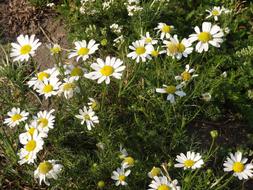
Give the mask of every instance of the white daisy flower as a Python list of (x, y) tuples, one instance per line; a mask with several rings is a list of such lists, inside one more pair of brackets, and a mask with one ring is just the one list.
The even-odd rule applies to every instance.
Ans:
[(158, 46), (156, 49), (153, 45), (150, 45), (149, 49), (150, 47), (150, 55), (155, 58), (159, 56), (158, 55), (165, 53), (167, 52), (165, 51), (160, 51)]
[(122, 168), (117, 168), (117, 170), (115, 171), (113, 171), (113, 175), (110, 177), (117, 182), (115, 184), (116, 186), (123, 185), (123, 186), (127, 185), (126, 178), (131, 172), (131, 170), (127, 170), (126, 172), (124, 167), (120, 167)]
[(99, 105), (97, 101), (93, 98), (89, 98), (91, 97), (88, 98), (90, 102), (88, 102), (88, 106), (92, 108), (93, 110), (97, 110)]
[(38, 124), (36, 120), (33, 120), (30, 124), (26, 124), (25, 127), (26, 132), (20, 134), (19, 137), (19, 141), (20, 141), (24, 142), (29, 140), (30, 136), (33, 136), (36, 130), (36, 133), (38, 133), (38, 136), (42, 138), (47, 138), (47, 133), (46, 133), (42, 131), (38, 131)]
[(91, 68), (95, 70), (95, 71), (85, 74), (85, 77), (93, 80), (97, 80), (98, 78), (98, 81), (97, 81), (100, 85), (104, 80), (106, 84), (109, 84), (110, 82), (110, 77), (113, 77), (117, 79), (120, 79), (122, 75), (122, 72), (125, 68), (125, 66), (122, 66), (123, 62), (123, 61), (114, 57), (107, 56), (104, 62), (101, 58), (99, 58), (97, 59), (97, 63), (95, 63), (91, 64)]
[(150, 53), (151, 55), (152, 47), (151, 48), (150, 44), (146, 45), (144, 40), (140, 40), (133, 42), (132, 45), (129, 46), (130, 49), (134, 51), (130, 53), (126, 56), (132, 58), (134, 61), (136, 58), (136, 62), (139, 63), (141, 58), (142, 63), (143, 62), (146, 62), (146, 59), (151, 59)]
[(35, 179), (38, 178), (39, 178), (39, 182), (40, 186), (43, 180), (45, 184), (49, 186), (50, 184), (47, 180), (47, 178), (50, 179), (52, 178), (56, 180), (57, 179), (59, 174), (62, 170), (63, 166), (61, 164), (57, 164), (57, 161), (55, 160), (47, 160), (49, 161), (44, 161), (39, 164), (38, 168), (34, 171), (34, 175)]
[(153, 39), (150, 35), (149, 32), (146, 32), (145, 36), (141, 36), (141, 41), (142, 39), (145, 43), (146, 44), (153, 44), (151, 45), (157, 44), (158, 40)]
[(81, 120), (81, 124), (83, 125), (85, 121), (88, 129), (89, 130), (91, 130), (93, 126), (94, 127), (95, 127), (94, 123), (99, 123), (98, 117), (95, 114), (95, 113), (91, 107), (90, 106), (88, 110), (86, 106), (84, 106), (83, 109), (79, 109), (79, 114), (81, 115), (75, 115), (75, 117)]
[(80, 92), (80, 88), (77, 85), (74, 78), (72, 77), (68, 78), (65, 78), (64, 81), (60, 87), (59, 92), (59, 94), (62, 94), (63, 93), (65, 98), (68, 99), (72, 98), (74, 94), (74, 92), (80, 93), (78, 92)]
[(20, 122), (27, 120), (29, 113), (24, 111), (20, 111), (22, 110), (19, 108), (15, 108), (15, 107), (11, 109), (12, 110), (7, 113), (7, 114), (9, 117), (4, 120), (4, 124), (6, 124), (11, 128), (15, 127), (15, 126), (19, 125)]
[(185, 38), (180, 42), (179, 41), (177, 35), (175, 35), (169, 39), (171, 40), (169, 41), (165, 40), (162, 42), (166, 45), (167, 51), (166, 51), (168, 56), (172, 56), (172, 58), (176, 58), (175, 57), (180, 60), (183, 57), (188, 57), (188, 55), (192, 53), (193, 49), (191, 46), (192, 46), (192, 44), (189, 40)]
[(128, 153), (126, 149), (124, 148), (123, 147), (120, 143), (120, 153), (119, 157), (122, 159), (123, 159), (128, 156)]
[(217, 25), (213, 25), (209, 22), (203, 22), (202, 27), (202, 33), (197, 25), (194, 29), (196, 33), (197, 34), (191, 34), (189, 39), (191, 42), (198, 41), (197, 46), (196, 44), (195, 50), (200, 53), (201, 53), (204, 51), (208, 51), (209, 47), (209, 44), (212, 44), (211, 45), (219, 48), (221, 43), (223, 42), (222, 36), (223, 38), (224, 34), (221, 28)]
[(34, 118), (37, 122), (38, 126), (38, 130), (45, 133), (48, 133), (49, 130), (54, 128), (55, 118), (54, 114), (53, 116), (54, 109), (49, 110), (51, 111), (46, 111), (46, 110), (38, 112), (35, 118), (34, 116)]
[(47, 69), (36, 74), (36, 76), (31, 78), (27, 83), (29, 87), (33, 87), (34, 91), (35, 90), (42, 84), (45, 79), (56, 78), (59, 74), (59, 72), (57, 68), (49, 68), (51, 69)]
[(99, 44), (96, 44), (96, 41), (92, 39), (93, 40), (90, 40), (87, 44), (86, 40), (78, 41), (74, 42), (75, 46), (75, 50), (74, 50), (69, 54), (68, 58), (77, 57), (76, 60), (77, 62), (81, 57), (83, 60), (83, 61), (87, 60), (91, 54), (94, 54), (97, 49), (98, 51), (98, 48)]
[(175, 78), (176, 80), (180, 80), (184, 81), (181, 83), (184, 85), (193, 78), (197, 77), (199, 75), (197, 74), (193, 74), (195, 71), (195, 69), (191, 69), (188, 63), (185, 67), (185, 71), (183, 73), (182, 72), (180, 76), (176, 76)]
[(39, 135), (37, 130), (35, 130), (33, 134), (34, 135), (28, 134), (27, 138), (20, 138), (20, 143), (24, 145), (24, 146), (20, 151), (18, 154), (20, 158), (19, 164), (23, 164), (26, 163), (31, 164), (29, 163), (34, 163), (34, 162), (37, 157), (37, 153), (44, 148), (43, 147), (44, 142), (40, 135)]
[(218, 6), (214, 6), (211, 10), (207, 10), (205, 11), (209, 13), (209, 14), (206, 18), (206, 19), (212, 17), (213, 17), (215, 21), (218, 21), (218, 17), (221, 15), (223, 10), (222, 7)]
[(227, 158), (223, 165), (224, 167), (224, 171), (228, 172), (232, 171), (233, 172), (233, 176), (238, 177), (240, 181), (241, 180), (246, 179), (246, 180), (253, 177), (253, 164), (251, 163), (246, 164), (246, 163), (248, 159), (242, 157), (242, 152), (238, 151), (234, 154), (230, 153), (230, 157), (227, 157)]
[(41, 83), (37, 90), (37, 91), (40, 95), (44, 95), (46, 99), (49, 97), (54, 96), (58, 94), (59, 87), (61, 84), (61, 82), (59, 82), (58, 78), (48, 78), (50, 79), (45, 79), (44, 78), (43, 83)]
[(25, 35), (25, 36), (21, 34), (21, 35), (17, 37), (17, 42), (19, 43), (11, 43), (12, 48), (11, 50), (10, 57), (15, 57), (13, 61), (28, 61), (31, 55), (32, 57), (35, 55), (35, 51), (41, 44), (41, 42), (39, 42), (39, 39), (35, 39), (35, 35), (31, 35), (30, 37), (27, 35)]
[(197, 168), (201, 168), (204, 163), (204, 162), (201, 155), (198, 153), (193, 152), (189, 151), (188, 151), (186, 155), (182, 153), (179, 154), (181, 155), (177, 155), (176, 161), (179, 163), (175, 164), (175, 167), (182, 168), (184, 168), (184, 170), (188, 169), (192, 169), (193, 170)]
[(79, 66), (74, 66), (76, 65), (68, 64), (70, 65), (65, 65), (64, 67), (65, 71), (65, 75), (67, 75), (72, 78), (76, 79), (74, 80), (79, 80), (80, 77), (83, 77), (86, 72), (87, 71), (83, 68)]
[(212, 96), (209, 92), (204, 93), (202, 95), (202, 99), (207, 102), (209, 102), (211, 100)]
[(159, 177), (155, 176), (154, 177), (150, 185), (148, 186), (151, 187), (147, 190), (179, 190), (181, 189), (180, 186), (176, 186), (178, 185), (178, 181), (177, 180), (173, 180), (171, 183), (166, 176)]
[(162, 33), (160, 35), (160, 39), (169, 38), (171, 37), (171, 33), (174, 27), (175, 26), (164, 24), (166, 23), (158, 23), (158, 25), (155, 29), (159, 30), (158, 31), (158, 33)]
[(149, 172), (148, 173), (148, 177), (153, 178), (156, 176), (159, 176), (161, 173), (161, 169), (157, 167), (153, 167), (151, 171)]
[(169, 101), (172, 103), (175, 103), (175, 95), (176, 95), (180, 97), (186, 96), (186, 93), (180, 89), (184, 86), (181, 84), (180, 84), (176, 86), (172, 85), (166, 86), (168, 85), (163, 85), (164, 88), (156, 88), (156, 92), (161, 93), (166, 93), (168, 94), (167, 99)]

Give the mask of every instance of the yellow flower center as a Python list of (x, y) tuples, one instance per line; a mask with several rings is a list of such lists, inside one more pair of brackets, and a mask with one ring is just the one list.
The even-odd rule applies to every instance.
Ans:
[(105, 76), (109, 76), (114, 72), (114, 68), (111, 66), (105, 65), (104, 67), (100, 69), (101, 74)]
[(137, 47), (136, 50), (135, 50), (137, 55), (141, 55), (145, 53), (146, 51), (145, 47), (141, 46), (142, 47)]
[(125, 157), (123, 162), (128, 164), (130, 166), (134, 165), (134, 159), (130, 156), (126, 157)]
[(72, 90), (75, 86), (75, 84), (73, 83), (65, 83), (63, 87), (64, 91), (68, 91)]
[(167, 89), (165, 89), (168, 94), (172, 94), (176, 92), (176, 87), (172, 85), (169, 86), (165, 88)]
[(152, 38), (149, 37), (145, 39), (146, 44), (147, 43), (151, 43), (152, 42)]
[(52, 54), (58, 54), (61, 50), (61, 48), (57, 46), (50, 49), (50, 50)]
[(154, 167), (153, 167), (150, 173), (152, 177), (158, 176), (160, 173), (160, 168)]
[(151, 53), (151, 54), (153, 57), (157, 57), (159, 54), (159, 52), (155, 50), (154, 49)]
[(42, 125), (42, 128), (46, 127), (48, 124), (48, 119), (44, 118), (40, 118), (39, 120), (38, 118), (38, 123), (41, 127)]
[(53, 91), (53, 86), (50, 84), (46, 85), (45, 85), (43, 89), (44, 94), (45, 93), (49, 93)]
[(84, 116), (84, 120), (91, 120), (90, 116), (87, 114), (85, 115)]
[(34, 127), (33, 127), (29, 129), (28, 132), (31, 136), (33, 136), (35, 129)]
[(236, 162), (233, 164), (233, 168), (232, 168), (234, 172), (239, 173), (243, 171), (245, 167), (244, 166), (241, 162)]
[(31, 45), (27, 44), (27, 45), (22, 46), (20, 50), (20, 54), (22, 55), (29, 54), (32, 49)]
[(180, 43), (177, 44), (178, 52), (183, 53), (184, 52), (186, 48), (185, 48), (184, 44)]
[(36, 147), (36, 141), (35, 140), (32, 140), (28, 141), (29, 142), (25, 145), (25, 149), (29, 152), (33, 151)]
[(185, 81), (187, 81), (191, 79), (191, 74), (189, 72), (185, 71), (181, 74), (182, 79)]
[(41, 72), (37, 74), (37, 77), (39, 81), (43, 81), (44, 78), (49, 78), (50, 76), (51, 75), (45, 72)]
[(184, 163), (185, 167), (189, 167), (188, 168), (193, 166), (195, 163), (193, 160), (186, 160)]
[(218, 10), (214, 10), (210, 13), (214, 16), (218, 16), (219, 15), (219, 11)]
[(89, 49), (84, 47), (82, 47), (78, 50), (77, 54), (80, 56), (83, 56), (88, 54), (89, 53)]
[(205, 43), (211, 40), (212, 38), (211, 34), (208, 32), (202, 32), (198, 34), (198, 40), (204, 43)]
[(167, 50), (172, 54), (174, 54), (178, 52), (178, 48), (177, 44), (170, 42), (167, 44)]
[(73, 76), (83, 76), (83, 70), (81, 68), (77, 67), (73, 68), (70, 75)]
[(170, 188), (166, 185), (163, 184), (159, 186), (157, 190), (170, 190)]
[(92, 102), (91, 107), (93, 109), (95, 109), (97, 107), (97, 103), (96, 102)]
[(53, 165), (49, 162), (46, 161), (39, 164), (39, 173), (44, 174), (44, 175), (48, 173), (53, 167)]
[(163, 33), (170, 33), (171, 29), (172, 28), (168, 25), (164, 25), (161, 30)]
[(19, 120), (22, 119), (22, 115), (18, 114), (13, 114), (15, 115), (11, 116), (12, 121), (14, 122)]
[(125, 181), (126, 177), (127, 176), (121, 175), (119, 177), (119, 181), (122, 181), (120, 182)]

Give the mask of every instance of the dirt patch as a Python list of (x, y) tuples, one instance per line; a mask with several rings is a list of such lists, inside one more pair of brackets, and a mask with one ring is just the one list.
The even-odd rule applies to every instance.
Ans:
[(32, 5), (26, 0), (0, 0), (0, 27), (1, 43), (6, 44), (11, 42), (15, 42), (18, 35), (23, 34), (29, 34), (27, 35), (35, 34), (40, 40), (43, 44), (38, 50), (35, 58), (42, 67), (47, 67), (52, 65), (53, 59), (46, 45), (50, 43), (50, 42), (57, 43), (65, 48), (68, 46), (67, 35), (67, 31), (64, 24), (63, 20), (58, 17), (58, 13), (53, 9), (48, 7), (36, 7)]

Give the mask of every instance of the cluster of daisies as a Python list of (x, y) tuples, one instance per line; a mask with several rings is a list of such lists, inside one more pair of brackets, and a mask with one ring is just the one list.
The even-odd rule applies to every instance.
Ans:
[[(245, 179), (246, 180), (253, 177), (253, 166), (252, 162), (248, 162), (248, 158), (243, 158), (242, 152), (238, 151), (234, 154), (230, 153), (223, 165), (225, 172), (233, 172), (233, 176), (237, 177), (241, 180)], [(153, 167), (150, 172), (147, 173), (148, 177), (152, 179), (151, 184), (150, 182), (148, 190), (179, 190), (182, 188), (178, 185), (178, 181), (176, 179), (172, 180), (165, 166), (163, 164), (162, 167)], [(204, 165), (204, 161), (200, 153), (197, 153), (189, 151), (185, 154), (181, 153), (176, 156), (174, 167), (177, 168), (181, 168), (184, 170), (194, 170), (202, 168)], [(121, 147), (120, 152), (121, 150), (121, 156), (119, 157), (123, 159), (120, 167), (115, 171), (113, 171), (112, 179), (116, 181), (115, 184), (117, 186), (121, 185), (123, 186), (127, 185), (126, 179), (132, 171), (129, 168), (133, 166), (135, 161), (132, 157), (128, 155), (127, 151)]]
[[(37, 155), (42, 149), (43, 151), (44, 139), (48, 137), (49, 130), (54, 128), (55, 117), (53, 114), (54, 110), (46, 111), (41, 111), (36, 114), (29, 122), (25, 123), (29, 116), (29, 112), (23, 111), (19, 108), (14, 107), (6, 114), (9, 116), (5, 119), (4, 123), (10, 127), (13, 128), (22, 124), (24, 124), (25, 132), (19, 134), (19, 141), (22, 147), (18, 152), (19, 160), (19, 165), (28, 164), (34, 164), (37, 159)], [(34, 172), (34, 177), (39, 179), (39, 185), (43, 180), (46, 185), (50, 185), (46, 178), (51, 179), (49, 178), (57, 179), (58, 176), (62, 169), (62, 165), (57, 163), (59, 162), (55, 160), (47, 160), (41, 161)]]
[[(41, 71), (36, 71), (35, 75), (27, 82), (28, 86), (46, 98), (63, 95), (67, 99), (72, 98), (75, 93), (80, 93), (80, 88), (78, 84), (79, 79), (84, 78), (95, 80), (99, 84), (104, 82), (106, 85), (110, 84), (112, 78), (121, 79), (126, 66), (123, 65), (123, 61), (116, 57), (108, 56), (103, 59), (100, 58), (92, 59), (92, 55), (99, 49), (99, 45), (94, 39), (88, 41), (84, 40), (74, 42), (75, 48), (68, 52), (68, 59), (75, 59), (76, 64), (64, 64), (60, 63), (54, 67)], [(138, 62), (146, 62), (164, 54), (174, 59), (180, 60), (189, 56), (194, 50), (199, 53), (208, 51), (210, 45), (219, 48), (221, 43), (223, 42), (224, 32), (218, 25), (210, 22), (203, 22), (201, 28), (197, 26), (194, 28), (195, 33), (186, 38), (179, 38), (177, 34), (172, 35), (175, 30), (174, 26), (163, 23), (159, 23), (155, 29), (160, 36), (157, 39), (152, 37), (148, 31), (145, 36), (141, 36), (141, 39), (134, 42), (129, 47), (132, 51), (126, 56)], [(49, 130), (54, 128), (54, 123), (55, 117), (53, 114), (54, 110), (38, 112), (28, 123), (24, 123), (29, 117), (29, 113), (18, 108), (12, 108), (4, 122), (7, 125), (12, 128), (21, 124), (24, 124), (25, 131), (19, 135), (19, 140), (22, 147), (18, 153), (20, 158), (19, 164), (35, 164), (39, 152), (43, 149), (44, 141), (48, 136)], [(17, 39), (17, 43), (12, 43), (12, 48), (10, 56), (16, 61), (27, 61), (35, 55), (36, 50), (42, 43), (33, 35), (20, 35)], [(187, 96), (183, 89), (193, 78), (199, 76), (194, 72), (196, 71), (187, 64), (184, 71), (175, 77), (175, 81), (180, 81), (177, 85), (173, 84), (165, 85), (161, 88), (156, 88), (156, 92), (167, 94), (167, 100), (174, 104), (176, 96), (180, 97)], [(242, 152), (237, 152), (229, 155), (223, 165), (226, 172), (232, 172), (239, 180), (253, 178), (253, 165), (247, 158), (243, 158)], [(149, 190), (179, 190), (178, 180), (172, 180), (167, 172), (163, 167), (164, 173), (160, 167), (153, 167), (148, 175), (152, 180), (149, 186)], [(135, 161), (121, 145), (120, 150), (122, 161), (120, 167), (113, 171), (111, 178), (115, 181), (116, 186), (122, 185), (123, 186), (127, 185), (127, 178), (131, 172), (130, 168), (134, 166)], [(55, 160), (40, 161), (40, 163), (34, 173), (34, 177), (39, 179), (39, 183), (43, 182), (48, 185), (47, 177), (56, 179), (61, 171), (63, 166)], [(83, 107), (75, 117), (81, 120), (81, 125), (86, 124), (88, 130), (91, 130), (97, 124), (99, 124), (99, 119), (95, 112), (99, 107), (98, 103), (94, 98), (89, 98), (89, 103)], [(193, 170), (199, 169), (204, 165), (204, 161), (199, 153), (189, 151), (185, 154), (177, 155), (174, 167)], [(213, 17), (216, 22), (219, 16), (230, 11), (222, 7), (215, 7), (211, 10), (206, 10), (209, 14), (207, 18)], [(134, 12), (142, 10), (135, 7), (140, 1), (128, 1), (128, 11), (131, 17)], [(50, 50), (52, 55), (60, 54), (62, 49), (58, 44), (50, 45)], [(110, 27), (117, 33), (121, 33), (122, 28), (115, 24)], [(89, 70), (77, 63), (81, 61), (89, 66)], [(193, 46), (196, 41), (195, 48)]]
[[(77, 84), (77, 82), (81, 77), (85, 77), (89, 79), (95, 80), (99, 83), (105, 82), (106, 84), (110, 84), (110, 78), (112, 77), (117, 79), (121, 79), (125, 66), (123, 65), (123, 61), (115, 57), (106, 56), (105, 60), (99, 58), (91, 64), (90, 63), (91, 72), (89, 72), (83, 67), (76, 64), (66, 64), (63, 66), (55, 66), (46, 70), (37, 72), (28, 82), (29, 87), (31, 87), (46, 98), (57, 95), (63, 95), (67, 99), (72, 98), (75, 93), (79, 93), (80, 89)], [(34, 34), (30, 37), (27, 35), (20, 35), (17, 39), (17, 43), (12, 43), (11, 57), (14, 57), (14, 61), (28, 61), (31, 56), (32, 58), (35, 54), (35, 51), (41, 44), (37, 38), (36, 40)], [(95, 40), (91, 40), (88, 42), (85, 40), (74, 42), (76, 48), (70, 52), (68, 56), (69, 59), (76, 58), (77, 64), (80, 59), (88, 62), (88, 60), (92, 54), (94, 54), (98, 49), (99, 44), (96, 43)], [(62, 49), (57, 43), (50, 48), (51, 54), (58, 54)]]
[[(142, 62), (146, 62), (164, 54), (174, 59), (180, 60), (183, 58), (187, 58), (194, 50), (199, 53), (208, 51), (210, 45), (219, 48), (221, 43), (223, 42), (224, 33), (222, 29), (216, 24), (212, 24), (211, 22), (203, 22), (201, 28), (197, 26), (194, 29), (196, 33), (192, 34), (187, 38), (180, 39), (176, 34), (172, 35), (175, 30), (174, 26), (163, 23), (159, 23), (155, 29), (160, 36), (161, 37), (153, 38), (148, 31), (145, 36), (141, 36), (141, 39), (134, 42), (128, 48), (133, 51), (126, 56), (136, 61), (137, 63)], [(195, 74), (194, 75), (195, 69), (191, 68), (188, 63), (185, 67), (185, 71), (181, 73), (181, 75), (175, 77), (175, 81), (182, 81), (176, 85), (172, 82), (173, 83), (165, 85), (161, 88), (156, 88), (156, 92), (161, 93), (167, 94), (167, 100), (171, 102), (171, 103), (175, 103), (175, 97), (177, 96), (182, 97), (187, 95), (182, 89), (191, 79), (199, 75)], [(215, 19), (224, 12), (227, 13), (229, 11), (223, 7), (214, 7), (211, 13)], [(193, 46), (196, 41), (195, 49)], [(209, 14), (208, 18), (211, 16)]]
[(121, 166), (114, 171), (111, 177), (112, 179), (116, 181), (115, 184), (117, 186), (121, 185), (123, 186), (127, 185), (126, 178), (130, 175), (131, 171), (129, 168), (134, 166), (135, 161), (133, 157), (129, 155), (125, 148), (122, 148), (121, 144), (120, 146), (120, 159), (122, 159)]

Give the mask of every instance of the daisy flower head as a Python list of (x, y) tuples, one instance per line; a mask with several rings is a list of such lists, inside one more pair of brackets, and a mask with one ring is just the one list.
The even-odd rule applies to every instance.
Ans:
[(46, 111), (46, 110), (38, 112), (36, 117), (33, 118), (36, 120), (38, 126), (38, 130), (41, 132), (48, 133), (49, 130), (54, 128), (55, 118), (54, 114), (53, 116), (54, 109), (49, 110), (51, 111)]
[(39, 183), (41, 186), (42, 181), (47, 185), (49, 186), (51, 184), (46, 180), (52, 178), (56, 180), (58, 177), (58, 176), (62, 170), (63, 166), (61, 164), (57, 164), (57, 161), (55, 160), (47, 160), (49, 161), (44, 161), (40, 163), (36, 170), (34, 171), (34, 175), (35, 179), (39, 178)]
[(206, 18), (206, 19), (212, 17), (213, 17), (215, 21), (218, 21), (218, 17), (221, 15), (223, 10), (222, 7), (218, 6), (214, 6), (213, 8), (209, 10), (207, 8), (206, 12), (210, 13), (209, 14)]
[(99, 103), (93, 98), (89, 98), (91, 97), (88, 98), (90, 102), (88, 102), (88, 106), (92, 108), (94, 110), (98, 110), (99, 106)]
[(148, 171), (148, 177), (153, 178), (156, 176), (159, 176), (161, 173), (161, 169), (157, 167), (153, 167), (149, 173)]
[(83, 77), (86, 72), (86, 70), (80, 66), (71, 64), (67, 64), (69, 65), (64, 65), (65, 73), (65, 75), (68, 75), (70, 77), (76, 79), (74, 80), (79, 80), (80, 77)]
[(115, 171), (113, 171), (113, 176), (112, 174), (111, 178), (116, 181), (115, 184), (117, 186), (121, 185), (123, 186), (127, 185), (126, 179), (129, 175), (131, 172), (131, 170), (127, 170), (125, 171), (126, 168), (122, 167), (121, 168), (117, 168), (117, 170)]
[(12, 128), (20, 124), (20, 122), (22, 122), (26, 120), (27, 120), (29, 113), (25, 111), (21, 111), (21, 110), (22, 109), (18, 108), (13, 107), (7, 114), (8, 116), (9, 117), (4, 120), (4, 124), (8, 125), (11, 129)]
[(120, 145), (120, 153), (119, 158), (123, 159), (128, 156), (128, 153), (126, 149), (124, 148), (123, 147), (121, 143)]
[(146, 32), (145, 36), (141, 36), (141, 41), (142, 39), (145, 43), (146, 44), (153, 44), (151, 45), (157, 44), (158, 40), (153, 39), (150, 35), (149, 32)]
[(58, 94), (59, 87), (61, 84), (61, 83), (58, 79), (58, 78), (53, 77), (55, 78), (51, 78), (43, 80), (43, 81), (38, 88), (37, 91), (40, 95), (44, 95), (46, 99), (52, 96), (54, 96)]
[(247, 158), (243, 158), (242, 156), (242, 152), (238, 151), (234, 154), (230, 153), (229, 157), (227, 157), (227, 158), (223, 165), (224, 167), (224, 171), (229, 172), (233, 171), (233, 176), (238, 177), (240, 181), (241, 180), (245, 179), (246, 180), (253, 177), (253, 164), (251, 163), (246, 164), (248, 160)]
[(181, 75), (175, 77), (176, 80), (181, 80), (182, 82), (182, 84), (184, 84), (189, 81), (193, 78), (194, 78), (198, 76), (198, 74), (193, 74), (195, 71), (195, 69), (191, 68), (190, 67), (188, 63), (185, 67), (185, 71), (182, 73), (181, 74)]
[(203, 22), (202, 25), (202, 31), (200, 31), (200, 29), (197, 25), (194, 29), (196, 33), (197, 34), (191, 34), (189, 39), (191, 42), (198, 41), (197, 45), (196, 45), (195, 49), (198, 53), (202, 53), (204, 51), (208, 51), (209, 47), (209, 44), (215, 47), (220, 47), (220, 43), (224, 42), (223, 41), (222, 37), (224, 36), (223, 30), (217, 25), (213, 25), (209, 22)]
[(184, 168), (184, 170), (188, 169), (192, 169), (193, 170), (199, 168), (201, 168), (204, 163), (204, 162), (201, 155), (198, 153), (193, 152), (189, 151), (188, 151), (186, 155), (182, 153), (179, 155), (177, 155), (176, 161), (179, 163), (175, 164), (175, 167), (180, 168)]
[(183, 57), (188, 57), (188, 55), (192, 53), (193, 49), (191, 46), (192, 46), (192, 44), (189, 40), (185, 38), (181, 41), (178, 40), (178, 36), (176, 35), (172, 36), (174, 37), (170, 37), (170, 41), (165, 40), (162, 42), (166, 45), (167, 51), (166, 51), (168, 56), (172, 56), (172, 58), (176, 58), (175, 57), (179, 60)]
[(20, 141), (24, 142), (28, 140), (29, 140), (30, 136), (33, 136), (36, 130), (36, 133), (38, 133), (38, 136), (42, 138), (47, 138), (47, 133), (46, 133), (42, 131), (38, 131), (38, 124), (36, 120), (33, 120), (30, 124), (26, 124), (25, 127), (26, 132), (20, 134), (19, 137), (19, 141), (22, 142)]
[(39, 42), (39, 39), (35, 39), (35, 35), (31, 35), (30, 37), (27, 35), (24, 36), (22, 33), (21, 35), (17, 37), (17, 43), (11, 43), (12, 48), (11, 51), (10, 57), (14, 57), (13, 61), (28, 61), (31, 56), (32, 58), (35, 54), (35, 50), (41, 45), (41, 42)]
[(152, 47), (151, 48), (150, 44), (145, 44), (145, 41), (143, 40), (140, 40), (133, 42), (132, 45), (129, 46), (130, 49), (134, 51), (130, 53), (126, 56), (133, 59), (134, 61), (135, 59), (137, 63), (139, 63), (141, 59), (142, 62), (146, 62), (147, 59), (151, 59), (150, 53), (151, 55)]
[(160, 47), (155, 48), (153, 45), (150, 45), (150, 55), (154, 58), (158, 57), (159, 55), (164, 53), (167, 51), (160, 51), (159, 49)]
[(154, 29), (158, 30), (158, 33), (160, 33), (160, 39), (162, 39), (167, 38), (167, 39), (171, 37), (171, 32), (173, 31), (174, 27), (175, 26), (164, 24), (166, 23), (158, 23), (158, 26)]
[(180, 84), (176, 86), (172, 85), (166, 86), (168, 85), (163, 85), (163, 88), (156, 88), (156, 92), (159, 93), (163, 93), (168, 94), (167, 99), (169, 101), (171, 102), (169, 103), (173, 103), (171, 104), (175, 103), (175, 95), (179, 96), (180, 97), (186, 96), (186, 93), (181, 89), (183, 86), (184, 85)]
[(159, 177), (155, 176), (154, 177), (150, 185), (148, 186), (151, 187), (147, 190), (180, 190), (180, 186), (177, 186), (178, 182), (177, 180), (173, 180), (171, 183), (166, 176)]
[(29, 163), (34, 163), (34, 162), (37, 157), (37, 153), (44, 148), (43, 147), (44, 142), (40, 135), (39, 134), (37, 130), (35, 130), (33, 134), (34, 135), (28, 134), (27, 138), (20, 138), (20, 143), (25, 147), (21, 148), (21, 149), (18, 154), (20, 158), (19, 164), (21, 165), (25, 163), (31, 164)]
[(95, 127), (94, 123), (99, 123), (98, 116), (95, 115), (95, 113), (91, 107), (87, 108), (88, 107), (84, 106), (83, 109), (79, 109), (79, 115), (75, 115), (75, 117), (81, 120), (81, 124), (83, 125), (85, 121), (88, 129), (89, 130), (91, 130), (93, 126), (94, 127)]
[(69, 54), (68, 58), (76, 57), (76, 61), (78, 61), (81, 57), (83, 61), (87, 60), (91, 54), (94, 54), (98, 49), (99, 44), (96, 44), (96, 41), (92, 39), (88, 42), (86, 40), (78, 41), (74, 42), (75, 46), (75, 50), (74, 50)]
[(62, 50), (61, 46), (58, 44), (53, 44), (49, 45), (49, 50), (50, 48), (51, 55), (55, 55), (60, 53)]
[(63, 83), (61, 85), (59, 89), (59, 94), (64, 94), (64, 96), (67, 100), (68, 99), (72, 98), (75, 92), (79, 93), (80, 92), (80, 88), (77, 86), (76, 81), (73, 77), (69, 77), (71, 78), (65, 78)]
[(123, 61), (117, 58), (113, 57), (107, 56), (105, 60), (105, 61), (99, 58), (98, 58), (96, 63), (92, 63), (91, 66), (92, 70), (93, 69), (95, 70), (87, 74), (85, 74), (85, 77), (93, 80), (97, 80), (98, 78), (98, 84), (102, 83), (104, 80), (106, 84), (109, 84), (110, 82), (110, 77), (113, 77), (117, 79), (121, 79), (122, 73), (123, 71), (126, 67), (122, 65), (123, 63)]
[(42, 84), (45, 79), (56, 78), (59, 74), (59, 72), (57, 68), (53, 67), (54, 68), (47, 69), (43, 71), (39, 72), (34, 76), (36, 77), (32, 77), (27, 83), (29, 87), (33, 87), (34, 91), (35, 90)]

